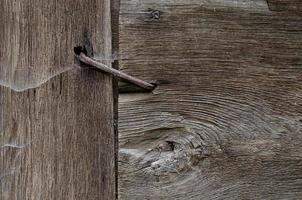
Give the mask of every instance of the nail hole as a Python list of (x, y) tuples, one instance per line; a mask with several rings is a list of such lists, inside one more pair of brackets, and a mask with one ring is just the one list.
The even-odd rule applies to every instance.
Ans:
[(148, 11), (150, 14), (150, 18), (154, 20), (159, 20), (160, 18), (160, 14), (161, 14), (159, 10), (156, 10), (149, 8)]
[(76, 55), (80, 55), (81, 53), (85, 53), (83, 54), (87, 55), (87, 51), (85, 47), (81, 46), (78, 46), (74, 47), (74, 52)]

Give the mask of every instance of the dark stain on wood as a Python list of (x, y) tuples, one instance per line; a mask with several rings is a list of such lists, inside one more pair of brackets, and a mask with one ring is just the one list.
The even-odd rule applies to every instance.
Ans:
[(267, 0), (268, 4), (269, 7), (271, 11), (286, 12), (301, 12), (302, 10), (302, 2), (299, 0)]

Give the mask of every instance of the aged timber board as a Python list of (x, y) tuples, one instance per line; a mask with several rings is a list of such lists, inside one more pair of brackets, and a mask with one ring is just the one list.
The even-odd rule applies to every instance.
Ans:
[(115, 143), (113, 122), (114, 114), (112, 81), (110, 76), (91, 70), (75, 68), (78, 64), (74, 57), (73, 47), (80, 45), (85, 46), (91, 56), (102, 61), (106, 64), (111, 65), (111, 37), (110, 0), (76, 0), (58, 1), (54, 0), (44, 1), (33, 0), (29, 1), (0, 0), (0, 81), (1, 85), (0, 90), (0, 200), (28, 199), (32, 200), (45, 199), (71, 200), (94, 199), (111, 200), (115, 198), (116, 181), (115, 176)]
[(119, 128), (120, 140), (119, 163), (119, 197), (123, 200), (143, 199), (154, 200), (162, 199), (166, 200), (235, 199), (301, 199), (302, 195), (302, 25), (302, 16), (299, 1), (259, 0), (172, 0), (168, 1), (148, 0), (122, 0), (120, 22), (120, 68), (124, 71), (149, 81), (156, 81), (159, 86), (151, 93), (124, 93), (119, 96)]

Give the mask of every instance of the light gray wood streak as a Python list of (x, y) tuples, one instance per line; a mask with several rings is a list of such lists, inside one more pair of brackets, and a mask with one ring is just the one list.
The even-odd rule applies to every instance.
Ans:
[[(216, 0), (202, 1), (193, 0), (189, 1), (179, 0), (159, 1), (151, 0), (123, 0), (121, 4), (120, 31), (120, 67), (123, 71), (148, 81), (156, 81), (158, 86), (153, 93), (129, 93), (121, 94), (119, 100), (119, 131), (120, 137), (119, 172), (119, 197), (123, 200), (146, 199), (150, 200), (169, 199), (188, 199), (192, 200), (207, 199), (301, 199), (302, 193), (302, 66), (302, 14), (294, 9), (288, 9), (292, 1), (284, 4), (271, 0), (269, 7), (266, 1), (220, 1)], [(161, 13), (159, 19), (152, 18), (151, 10), (157, 10)], [(270, 8), (279, 6), (279, 11)]]

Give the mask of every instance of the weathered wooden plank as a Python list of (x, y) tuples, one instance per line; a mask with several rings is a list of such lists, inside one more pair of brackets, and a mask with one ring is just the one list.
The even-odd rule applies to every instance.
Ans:
[(10, 1), (2, 0), (0, 4), (1, 9), (0, 18), (0, 60), (1, 82), (4, 86), (0, 86), (0, 199), (6, 200), (21, 199), (73, 199), (106, 199), (110, 200), (115, 199), (116, 180), (115, 175), (115, 142), (113, 121), (114, 117), (113, 92), (111, 77), (96, 71), (73, 68), (77, 64), (74, 58), (73, 47), (79, 45), (85, 45), (91, 55), (99, 59), (103, 59), (106, 64), (111, 65), (110, 59), (112, 53), (111, 40), (110, 0), (99, 0), (82, 1), (78, 0), (58, 1), (53, 0), (49, 1)]
[[(262, 0), (253, 1), (235, 0), (226, 1), (212, 0), (208, 1), (182, 0), (161, 1), (149, 0), (123, 0), (121, 5), (120, 30), (120, 68), (124, 71), (143, 79), (157, 82), (158, 86), (153, 93), (125, 93), (120, 95), (119, 110), (120, 155), (119, 160), (119, 199), (197, 199), (300, 199), (302, 195), (302, 150), (301, 146), (302, 126), (302, 14), (294, 11), (278, 12), (270, 10), (266, 1)], [(153, 16), (159, 10), (160, 16)]]
[[(90, 1), (77, 1), (69, 0), (60, 2), (54, 0), (46, 2), (35, 0), (30, 2), (17, 0), (2, 0), (0, 17), (1, 21), (0, 27), (1, 31), (0, 40), (1, 49), (0, 54), (0, 83), (16, 90), (21, 90), (36, 87), (50, 78), (58, 74), (71, 69), (74, 67), (74, 62), (73, 47), (80, 45), (85, 45), (90, 53), (94, 52), (94, 57), (100, 60), (111, 60), (111, 53), (104, 51), (103, 46), (111, 43), (101, 35), (111, 36), (111, 29), (105, 29), (101, 26), (110, 26), (110, 7), (109, 2), (92, 0)], [(99, 12), (104, 9), (109, 10), (105, 12)]]

